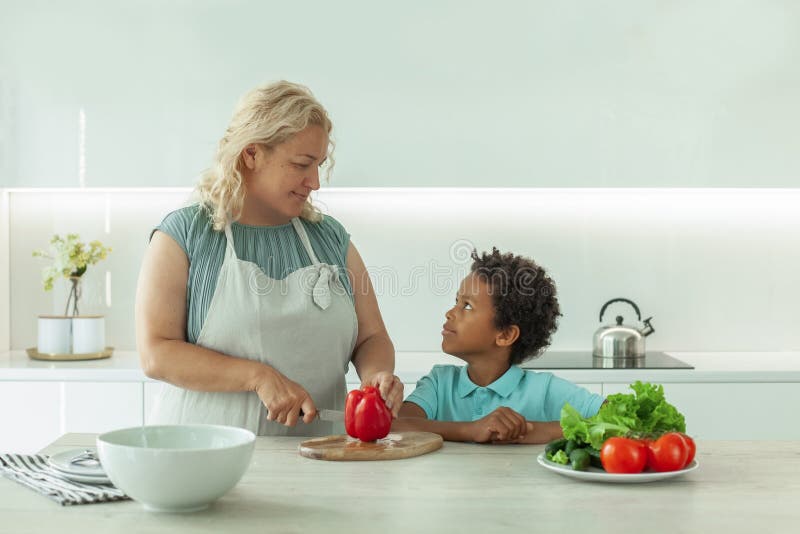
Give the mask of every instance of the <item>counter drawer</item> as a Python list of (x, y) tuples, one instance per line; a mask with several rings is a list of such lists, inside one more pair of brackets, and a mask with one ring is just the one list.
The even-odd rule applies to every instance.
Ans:
[[(678, 408), (686, 417), (687, 433), (696, 438), (718, 440), (800, 440), (800, 425), (786, 423), (796, 420), (795, 406), (800, 405), (800, 386), (796, 383), (665, 383), (664, 388), (667, 400)], [(605, 383), (604, 394), (631, 393), (626, 384), (611, 384)]]

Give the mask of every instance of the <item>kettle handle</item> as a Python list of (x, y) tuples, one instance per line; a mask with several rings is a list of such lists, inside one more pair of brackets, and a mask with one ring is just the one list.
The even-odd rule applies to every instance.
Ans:
[(624, 302), (629, 304), (633, 307), (636, 312), (638, 320), (641, 321), (641, 314), (639, 309), (637, 305), (632, 301), (628, 299), (624, 298), (615, 298), (605, 303), (601, 309), (599, 319), (602, 323), (604, 313), (606, 309), (610, 304), (618, 302)]

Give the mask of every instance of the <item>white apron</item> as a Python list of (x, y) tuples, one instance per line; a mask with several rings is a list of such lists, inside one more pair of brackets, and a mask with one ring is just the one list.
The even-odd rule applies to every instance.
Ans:
[[(325, 408), (343, 410), (346, 392), (345, 375), (357, 337), (357, 320), (353, 303), (338, 276), (339, 266), (320, 263), (312, 248), (302, 223), (295, 217), (292, 224), (313, 264), (296, 270), (281, 281), (267, 277), (257, 265), (237, 258), (229, 224), (225, 229), (227, 247), (215, 291), (196, 344), (229, 355), (259, 361), (272, 367), (307, 390), (318, 409)], [(201, 423), (230, 425), (248, 429), (259, 435), (292, 436), (316, 436), (343, 432), (343, 425), (317, 420), (307, 425), (301, 421), (293, 428), (266, 419), (267, 410), (255, 392), (203, 392), (188, 390), (164, 383), (153, 408), (151, 424)]]

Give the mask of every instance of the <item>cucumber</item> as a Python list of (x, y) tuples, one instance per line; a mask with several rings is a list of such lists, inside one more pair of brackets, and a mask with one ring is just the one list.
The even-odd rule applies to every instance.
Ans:
[(549, 458), (553, 455), (560, 450), (564, 450), (567, 443), (567, 439), (562, 438), (551, 441), (547, 444), (545, 448), (545, 452), (547, 457)]
[(584, 448), (579, 448), (573, 450), (569, 455), (570, 462), (573, 470), (578, 471), (584, 471), (590, 466), (591, 460), (589, 452)]
[(590, 464), (591, 466), (603, 469), (602, 463), (600, 457), (600, 451), (590, 446), (586, 448), (586, 449), (589, 454), (590, 458)]
[(569, 455), (575, 450), (579, 448), (580, 447), (577, 441), (573, 439), (569, 439), (571, 440), (568, 440), (564, 449), (566, 454)]

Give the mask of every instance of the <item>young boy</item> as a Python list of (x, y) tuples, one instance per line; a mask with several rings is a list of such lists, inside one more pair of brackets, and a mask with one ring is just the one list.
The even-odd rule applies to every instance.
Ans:
[(442, 333), (442, 351), (466, 361), (466, 366), (436, 365), (428, 375), (422, 378), (404, 403), (392, 427), (392, 431), (415, 430), (434, 432), (451, 441), (510, 443), (545, 443), (562, 436), (559, 420), (562, 406), (568, 402), (586, 417), (596, 414), (603, 401), (602, 397), (546, 372), (524, 371), (517, 365), (538, 355), (549, 345), (560, 314), (555, 285), (543, 269), (531, 260), (511, 254), (502, 254), (494, 247), (492, 253), (472, 254), (473, 262), (470, 273), (461, 283), (454, 307), (447, 311)]

